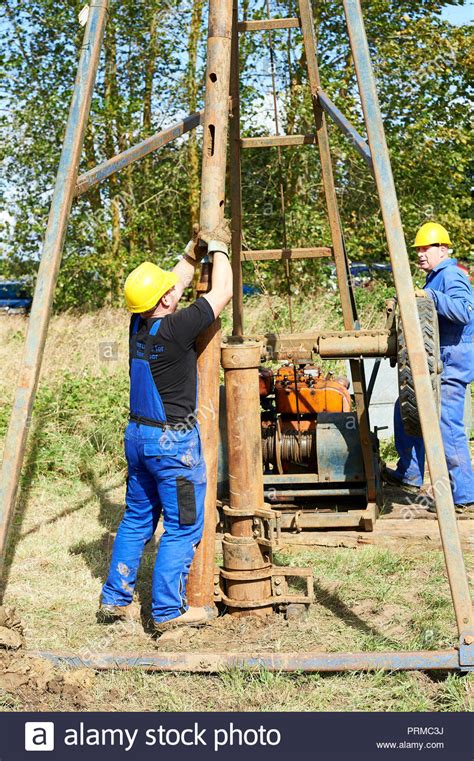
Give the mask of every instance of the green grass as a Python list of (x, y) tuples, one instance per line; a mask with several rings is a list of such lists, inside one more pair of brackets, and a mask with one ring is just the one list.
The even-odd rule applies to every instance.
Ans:
[(111, 710), (123, 710), (126, 700), (126, 711), (151, 710), (156, 711), (255, 711), (262, 712), (285, 711), (367, 711), (371, 712), (466, 711), (472, 709), (472, 679), (455, 676), (430, 676), (420, 673), (393, 673), (377, 672), (372, 674), (358, 673), (330, 675), (324, 674), (285, 674), (262, 671), (250, 672), (232, 669), (216, 676), (148, 674), (141, 672), (106, 673), (95, 678), (90, 694), (89, 710), (99, 710), (106, 706)]
[[(42, 381), (39, 388), (7, 561), (6, 603), (16, 605), (26, 623), (28, 647), (83, 652), (89, 649), (143, 653), (156, 647), (146, 632), (120, 632), (97, 623), (95, 616), (100, 589), (107, 571), (113, 537), (122, 515), (125, 485), (122, 433), (126, 418), (128, 389), (126, 343), (127, 324), (122, 314), (54, 318)], [(314, 575), (316, 600), (305, 620), (287, 622), (277, 616), (261, 629), (249, 619), (237, 621), (228, 618), (216, 630), (191, 633), (169, 647), (174, 650), (255, 652), (404, 650), (453, 647), (456, 631), (442, 552), (435, 548), (402, 545), (394, 549), (365, 546), (355, 549), (317, 547), (313, 550), (279, 551), (274, 560), (283, 565), (312, 567)], [(140, 671), (97, 673), (85, 698), (84, 709), (188, 711), (196, 710), (381, 711), (466, 711), (472, 704), (473, 677), (414, 674), (359, 673), (332, 675), (286, 674), (232, 669), (217, 675), (146, 674)], [(0, 397), (9, 400), (17, 370), (17, 354), (25, 330), (14, 322), (4, 325), (5, 339), (0, 354), (6, 366)], [(153, 552), (145, 554), (136, 590), (145, 608), (149, 605)], [(119, 345), (119, 362), (105, 366), (97, 362), (97, 341), (112, 337)], [(305, 318), (302, 305), (295, 312), (298, 331), (305, 325), (324, 327), (333, 316), (316, 308)], [(0, 711), (21, 710), (19, 697), (2, 695)], [(249, 325), (260, 325), (265, 303), (262, 299), (248, 315)], [(44, 709), (68, 709), (57, 696), (45, 695)], [(0, 438), (6, 430), (10, 403), (0, 404)], [(74, 350), (66, 354), (60, 347), (63, 336), (70, 337)], [(383, 457), (393, 459), (393, 443), (382, 444)], [(277, 328), (283, 329), (285, 316), (283, 310)], [(268, 327), (276, 328), (267, 314)]]

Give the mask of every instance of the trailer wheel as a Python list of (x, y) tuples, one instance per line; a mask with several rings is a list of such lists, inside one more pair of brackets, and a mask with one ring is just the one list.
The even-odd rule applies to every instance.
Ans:
[[(421, 426), (415, 394), (413, 379), (401, 319), (399, 318), (397, 322), (398, 351), (397, 355), (400, 405), (401, 416), (405, 431), (409, 436), (422, 436)], [(440, 347), (438, 323), (438, 319), (434, 303), (430, 298), (418, 297), (416, 300), (428, 363), (438, 416), (440, 415), (440, 404), (441, 392), (440, 383), (442, 366), (440, 358)]]

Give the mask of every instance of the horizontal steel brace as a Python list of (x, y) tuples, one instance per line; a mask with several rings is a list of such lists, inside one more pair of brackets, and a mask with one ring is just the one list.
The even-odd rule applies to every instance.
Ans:
[(364, 521), (370, 521), (375, 522), (376, 517), (370, 507), (363, 510), (350, 510), (346, 512), (317, 512), (307, 511), (303, 509), (295, 509), (285, 512), (285, 508), (280, 503), (277, 509), (281, 510), (281, 530), (300, 533), (304, 531), (315, 529), (346, 528), (358, 528), (364, 530), (374, 530), (371, 528), (364, 528)]
[(302, 489), (293, 489), (277, 491), (274, 488), (265, 490), (266, 496), (271, 496), (274, 501), (286, 496), (296, 497), (327, 497), (350, 496), (366, 496), (366, 488), (342, 487), (340, 488)]
[(239, 609), (251, 609), (287, 604), (311, 604), (314, 598), (310, 598), (304, 595), (288, 595), (283, 593), (281, 596), (272, 595), (259, 600), (242, 600), (228, 597), (225, 593), (221, 592), (220, 601), (222, 601), (227, 607)]
[(347, 137), (361, 156), (373, 175), (374, 170), (371, 152), (368, 144), (326, 94), (323, 90), (318, 90), (318, 100), (323, 110), (328, 114)]
[(243, 21), (239, 22), (237, 26), (239, 32), (260, 31), (264, 31), (281, 29), (296, 28), (300, 28), (300, 19), (295, 17), (290, 18), (281, 18)]
[(270, 510), (262, 508), (258, 508), (254, 509), (250, 508), (246, 509), (238, 509), (225, 505), (223, 509), (224, 514), (230, 517), (234, 518), (251, 517), (255, 517), (260, 518), (266, 520), (271, 520), (275, 518), (274, 513)]
[(317, 142), (317, 136), (314, 134), (309, 134), (305, 135), (295, 135), (263, 136), (243, 138), (239, 141), (242, 149), (264, 148), (273, 147), (288, 147), (306, 145), (315, 145)]
[(150, 653), (132, 656), (115, 652), (94, 653), (87, 657), (69, 653), (62, 653), (47, 651), (26, 651), (25, 656), (46, 659), (57, 667), (67, 666), (73, 668), (89, 668), (97, 670), (121, 670), (138, 669), (146, 671), (184, 672), (195, 673), (218, 673), (229, 668), (252, 669), (262, 669), (274, 672), (317, 672), (429, 670), (460, 670), (459, 651), (454, 649), (436, 651), (372, 652), (339, 652), (333, 653), (321, 652), (237, 653), (177, 652)]
[(343, 331), (335, 333), (323, 333), (319, 334), (315, 347), (316, 352), (323, 358), (336, 358), (365, 356), (386, 357), (394, 357), (397, 353), (397, 337), (395, 331)]
[(183, 120), (174, 124), (121, 153), (104, 162), (78, 177), (74, 193), (75, 198), (109, 177), (133, 163), (141, 159), (203, 123), (204, 115), (204, 110), (190, 115)]
[(314, 352), (325, 358), (331, 358), (359, 356), (396, 356), (396, 332), (387, 330), (360, 330), (357, 331), (321, 332), (315, 333), (307, 332), (288, 334), (274, 334), (254, 335), (247, 338), (262, 342), (262, 355), (265, 359), (269, 353), (271, 357), (285, 353), (300, 356), (308, 355)]
[(303, 474), (265, 474), (263, 477), (264, 484), (275, 484), (279, 485), (286, 484), (311, 484), (319, 482), (319, 476), (315, 473), (305, 473)]
[(255, 569), (244, 571), (239, 571), (227, 570), (223, 568), (219, 568), (219, 574), (222, 578), (234, 581), (254, 581), (271, 578), (272, 574), (272, 566), (268, 565), (267, 567), (260, 569)]
[(262, 569), (240, 570), (229, 570), (222, 568), (218, 568), (219, 575), (226, 579), (237, 581), (252, 581), (269, 578), (288, 577), (297, 577), (312, 578), (312, 570), (308, 568), (293, 567), (273, 566), (271, 564)]
[(300, 259), (328, 257), (332, 257), (333, 253), (331, 247), (314, 247), (310, 248), (298, 248), (276, 249), (252, 250), (241, 250), (241, 261), (247, 261), (281, 260), (290, 259)]

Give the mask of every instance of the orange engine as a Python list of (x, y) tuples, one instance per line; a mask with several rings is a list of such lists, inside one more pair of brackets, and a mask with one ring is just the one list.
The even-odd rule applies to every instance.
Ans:
[[(322, 450), (331, 458), (334, 444), (332, 437), (338, 425), (344, 425), (345, 415), (351, 418), (351, 399), (348, 379), (329, 373), (324, 375), (319, 367), (308, 365), (291, 366), (283, 365), (274, 374), (267, 368), (260, 368), (260, 394), (262, 413), (262, 450), (264, 467), (276, 474), (317, 472)], [(347, 441), (343, 436), (339, 454), (343, 460), (347, 454)], [(321, 426), (319, 413), (328, 413)]]
[(310, 415), (323, 412), (349, 412), (351, 408), (351, 400), (349, 392), (349, 383), (346, 377), (335, 377), (330, 373), (324, 377), (320, 368), (309, 366), (298, 369), (288, 366), (283, 366), (278, 371), (275, 378), (275, 400), (277, 413), (284, 415)]

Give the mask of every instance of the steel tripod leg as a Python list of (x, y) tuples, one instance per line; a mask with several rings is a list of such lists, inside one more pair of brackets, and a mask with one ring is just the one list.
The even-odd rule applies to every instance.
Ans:
[(417, 309), (407, 250), (378, 99), (361, 9), (360, 0), (344, 0), (344, 7), (372, 157), (377, 187), (385, 228), (402, 321), (411, 365), (426, 452), (436, 503), (441, 537), (458, 629), (460, 636), (473, 636), (472, 605), (457, 525), (438, 418), (429, 374), (427, 361)]
[(9, 426), (6, 436), (0, 484), (0, 562), (3, 562), (8, 530), (14, 507), (25, 451), (28, 433), (39, 377), (53, 299), (76, 181), (97, 70), (107, 15), (108, 0), (94, 0), (90, 7), (68, 119), (49, 217), (25, 343), (24, 353)]
[[(300, 0), (299, 4), (302, 30), (306, 55), (308, 74), (312, 96), (322, 174), (335, 261), (345, 330), (353, 330), (358, 323), (355, 302), (352, 290), (350, 274), (339, 213), (332, 166), (328, 134), (325, 116), (318, 99), (320, 84), (313, 16), (310, 1)], [(358, 360), (351, 360), (350, 364), (364, 466), (367, 483), (368, 501), (374, 503), (376, 496), (374, 462), (370, 434), (370, 425), (365, 388), (365, 380), (362, 362)]]

